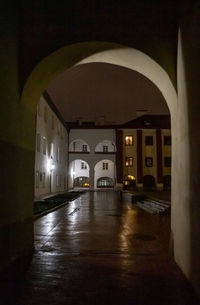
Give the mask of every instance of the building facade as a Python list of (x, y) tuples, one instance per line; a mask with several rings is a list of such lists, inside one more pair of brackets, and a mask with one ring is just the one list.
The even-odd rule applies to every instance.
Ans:
[(151, 189), (164, 190), (169, 190), (171, 187), (171, 141), (170, 118), (168, 115), (144, 115), (126, 124), (117, 130), (118, 136), (122, 138), (119, 142), (117, 149), (120, 151), (122, 148), (122, 153), (118, 155), (121, 160), (118, 164), (117, 170), (122, 173), (119, 178), (119, 182), (122, 181), (124, 189), (130, 189), (147, 190)]
[(59, 192), (67, 190), (68, 147), (68, 133), (66, 127), (63, 122), (58, 113), (56, 115), (55, 109), (52, 109), (52, 102), (43, 96), (42, 95), (37, 106), (36, 121), (36, 133), (35, 156), (35, 196), (36, 198), (42, 195)]
[(116, 168), (115, 164), (116, 154), (115, 133), (115, 129), (111, 128), (107, 129), (103, 127), (98, 127), (93, 124), (89, 127), (83, 124), (82, 126), (77, 125), (70, 128), (69, 135), (69, 166), (68, 185), (69, 189), (78, 187), (82, 187), (87, 188), (91, 190), (97, 189), (111, 189), (115, 188), (116, 182)]

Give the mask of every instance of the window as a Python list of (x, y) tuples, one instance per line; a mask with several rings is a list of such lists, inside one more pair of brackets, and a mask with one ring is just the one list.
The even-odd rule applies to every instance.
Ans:
[(87, 145), (85, 144), (82, 145), (82, 150), (83, 152), (87, 152)]
[(52, 142), (51, 145), (51, 151), (50, 155), (51, 159), (53, 159), (53, 155), (54, 151), (53, 153), (54, 148), (54, 144)]
[(46, 176), (44, 171), (42, 174), (42, 185), (44, 189), (45, 187), (45, 183), (46, 185), (45, 181), (46, 183)]
[(39, 171), (36, 171), (35, 178), (35, 187), (38, 188), (39, 188)]
[(107, 145), (103, 145), (103, 152), (108, 152), (108, 146)]
[(59, 163), (60, 157), (60, 150), (58, 146), (57, 151), (57, 160)]
[(47, 141), (45, 137), (43, 137), (43, 154), (46, 155)]
[(39, 132), (36, 136), (36, 144), (37, 152), (40, 152), (40, 142), (41, 138)]
[(166, 145), (170, 146), (171, 144), (171, 136), (164, 136), (164, 145)]
[(81, 162), (81, 168), (82, 170), (87, 169), (87, 164), (85, 162)]
[(149, 145), (149, 146), (153, 145), (153, 136), (145, 136), (145, 145)]
[(132, 167), (133, 165), (133, 158), (131, 157), (126, 157), (125, 164), (126, 167)]
[(133, 136), (125, 136), (125, 145), (129, 146), (127, 145), (133, 145)]
[(164, 160), (164, 166), (167, 167), (171, 167), (171, 157), (165, 157)]
[(107, 162), (103, 162), (102, 167), (103, 170), (108, 170), (108, 163)]
[(148, 167), (153, 167), (153, 158), (151, 157), (146, 157), (145, 160), (145, 166)]

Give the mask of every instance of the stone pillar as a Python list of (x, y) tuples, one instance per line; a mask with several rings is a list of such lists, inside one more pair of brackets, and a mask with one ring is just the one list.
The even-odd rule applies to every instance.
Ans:
[(143, 159), (142, 142), (142, 130), (137, 130), (137, 186), (138, 190), (142, 190), (143, 188)]
[(123, 183), (123, 131), (121, 130), (116, 130), (116, 180), (117, 184), (116, 187), (118, 189), (122, 189)]
[(162, 142), (161, 131), (162, 130), (158, 129), (156, 131), (156, 144), (157, 162), (157, 190), (163, 191), (163, 176), (162, 159)]
[(90, 169), (89, 174), (89, 189), (90, 191), (94, 191), (94, 169)]

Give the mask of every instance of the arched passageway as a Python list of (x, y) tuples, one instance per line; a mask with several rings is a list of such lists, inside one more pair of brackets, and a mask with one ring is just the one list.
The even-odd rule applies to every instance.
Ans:
[[(137, 50), (113, 44), (99, 43), (86, 43), (70, 46), (59, 50), (46, 58), (35, 68), (27, 81), (23, 91), (21, 102), (34, 114), (38, 100), (48, 83), (60, 73), (66, 69), (76, 64), (82, 64), (90, 62), (102, 62), (115, 64), (132, 69), (142, 74), (151, 80), (159, 89), (163, 95), (168, 105), (171, 115), (172, 137), (172, 222), (171, 226), (173, 235), (174, 253), (176, 261), (182, 269), (187, 277), (193, 281), (194, 277), (194, 285), (198, 285), (195, 273), (198, 268), (191, 268), (191, 265), (199, 266), (195, 249), (198, 248), (194, 238), (191, 238), (192, 234), (192, 230), (198, 222), (195, 215), (188, 206), (186, 198), (191, 195), (191, 199), (194, 203), (196, 198), (191, 192), (194, 188), (189, 178), (191, 173), (190, 162), (190, 155), (191, 153), (189, 139), (189, 127), (194, 126), (188, 121), (187, 93), (185, 77), (184, 62), (181, 39), (180, 38), (178, 49), (178, 80), (179, 104), (177, 104), (177, 97), (175, 89), (169, 77), (162, 67), (145, 54)], [(187, 195), (183, 199), (183, 195), (176, 191), (180, 184), (180, 176), (181, 178), (181, 183)], [(31, 123), (30, 134), (34, 135), (34, 117), (32, 114)], [(195, 164), (197, 157), (193, 149), (194, 160), (191, 164)], [(184, 203), (184, 208), (180, 208), (180, 202)], [(194, 167), (193, 175), (198, 176)], [(184, 245), (187, 245), (187, 251), (184, 251)], [(177, 215), (182, 215), (177, 221)], [(195, 105), (189, 109), (196, 109)], [(32, 148), (34, 151), (34, 143), (32, 143)], [(191, 96), (192, 104), (194, 100)], [(38, 83), (38, 79), (42, 80)]]

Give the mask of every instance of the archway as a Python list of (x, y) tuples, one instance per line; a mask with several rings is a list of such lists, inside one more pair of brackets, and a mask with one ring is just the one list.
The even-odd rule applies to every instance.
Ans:
[[(172, 198), (177, 205), (179, 201), (179, 199), (174, 191), (176, 186), (178, 186), (177, 180), (179, 180), (177, 168), (177, 160), (176, 156), (178, 149), (177, 135), (180, 136), (180, 127), (177, 131), (177, 96), (176, 91), (168, 75), (164, 69), (147, 55), (138, 50), (111, 43), (93, 42), (89, 43), (81, 43), (65, 47), (53, 53), (40, 62), (35, 68), (29, 77), (22, 93), (21, 101), (29, 110), (33, 114), (35, 113), (37, 102), (50, 81), (54, 79), (59, 74), (65, 70), (75, 65), (93, 62), (101, 62), (114, 64), (134, 70), (151, 80), (160, 91), (165, 99), (169, 108), (171, 116), (172, 138), (173, 145), (172, 150)], [(175, 232), (176, 230), (176, 225), (175, 225), (177, 209), (172, 208), (172, 227)], [(34, 134), (34, 116), (32, 115), (31, 129), (32, 137)], [(182, 225), (180, 223), (178, 231), (181, 232)], [(180, 261), (180, 255), (177, 253), (178, 261)], [(34, 152), (34, 141), (32, 144), (32, 149)], [(185, 156), (187, 161), (189, 156)], [(179, 122), (181, 121), (181, 117), (179, 117)], [(184, 265), (181, 262), (180, 265)]]
[(101, 188), (104, 187), (109, 188), (113, 188), (115, 185), (115, 166), (114, 162), (108, 159), (104, 159), (98, 162), (97, 162), (94, 168), (94, 174), (95, 172), (94, 179), (94, 183), (95, 189)]
[(90, 169), (89, 165), (86, 161), (78, 159), (77, 159), (70, 162), (69, 167), (68, 181), (68, 185), (69, 189), (78, 188), (88, 188), (89, 186), (89, 177)]
[(69, 144), (69, 152), (87, 153), (90, 152), (90, 148), (87, 142), (81, 139), (76, 139), (78, 140), (75, 140), (70, 143)]

